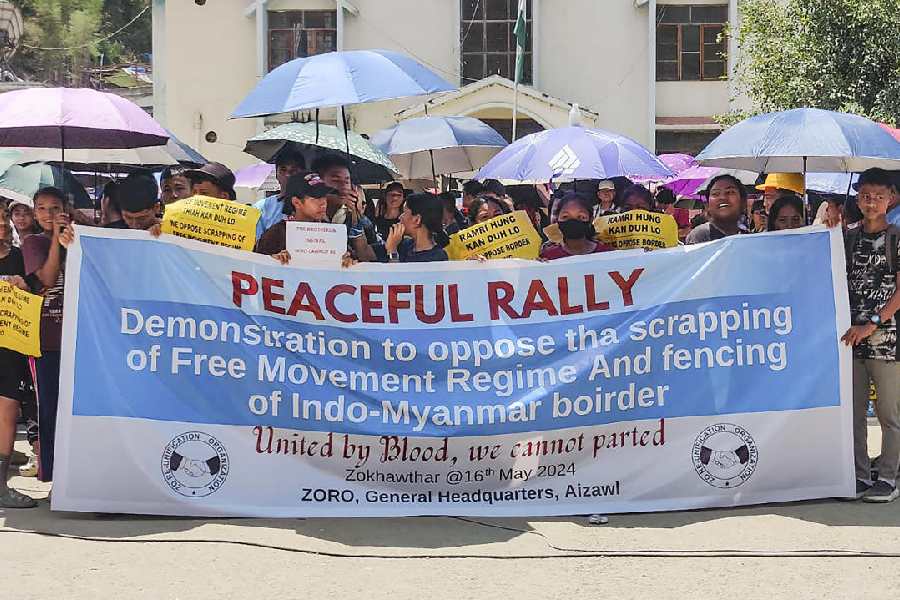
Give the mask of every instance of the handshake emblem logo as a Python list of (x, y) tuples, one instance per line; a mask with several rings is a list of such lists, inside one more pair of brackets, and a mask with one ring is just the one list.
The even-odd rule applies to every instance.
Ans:
[(713, 487), (724, 488), (735, 488), (747, 481), (754, 474), (758, 460), (758, 451), (754, 439), (744, 428), (731, 424), (715, 424), (704, 429), (695, 440), (692, 446), (692, 459), (695, 470), (702, 480)]
[(229, 461), (224, 446), (214, 437), (202, 432), (192, 431), (178, 435), (167, 444), (164, 450), (161, 463), (163, 478), (172, 490), (185, 497), (205, 497), (218, 490), (224, 483), (229, 471)]

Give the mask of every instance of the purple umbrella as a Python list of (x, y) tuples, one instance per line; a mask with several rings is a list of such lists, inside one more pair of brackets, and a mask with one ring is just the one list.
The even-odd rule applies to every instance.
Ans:
[(701, 198), (700, 193), (708, 184), (713, 177), (724, 174), (733, 175), (746, 185), (752, 184), (756, 178), (756, 173), (735, 169), (725, 169), (714, 167), (707, 167), (696, 165), (681, 172), (671, 179), (665, 181), (664, 186), (672, 190), (677, 197)]
[(671, 154), (660, 154), (659, 157), (662, 162), (674, 173), (678, 175), (682, 172), (696, 165), (696, 161), (693, 156), (688, 154), (676, 153)]
[(476, 180), (497, 179), (505, 183), (546, 183), (552, 181), (565, 181), (595, 179), (606, 179), (618, 176), (644, 176), (659, 179), (665, 179), (673, 176), (673, 172), (651, 152), (632, 139), (599, 129), (589, 129), (578, 126), (546, 130), (526, 136), (509, 145), (493, 158), (477, 173)]
[(66, 149), (124, 149), (166, 145), (169, 138), (167, 132), (149, 115), (138, 106), (119, 96), (90, 89), (46, 88), (30, 88), (0, 94), (0, 147), (20, 147)]

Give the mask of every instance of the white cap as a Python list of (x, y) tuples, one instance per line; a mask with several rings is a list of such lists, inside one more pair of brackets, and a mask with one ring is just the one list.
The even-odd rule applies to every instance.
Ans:
[(598, 184), (598, 191), (603, 190), (615, 190), (615, 185), (613, 181), (609, 179), (603, 179)]

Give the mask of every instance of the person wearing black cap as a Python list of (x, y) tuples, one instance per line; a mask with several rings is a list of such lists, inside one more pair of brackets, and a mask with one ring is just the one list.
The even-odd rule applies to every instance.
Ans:
[(275, 176), (280, 188), (279, 193), (271, 195), (255, 203), (254, 207), (260, 210), (260, 218), (257, 224), (257, 239), (259, 239), (266, 230), (284, 219), (283, 209), (284, 205), (284, 192), (289, 178), (304, 171), (305, 167), (305, 160), (302, 154), (292, 151), (284, 151), (278, 153), (275, 159)]
[(221, 163), (211, 162), (197, 169), (192, 169), (185, 172), (192, 185), (192, 194), (228, 200), (236, 200), (236, 194), (234, 188), (236, 180), (233, 172)]
[(282, 195), (284, 199), (283, 210), (286, 219), (273, 225), (258, 239), (254, 252), (261, 254), (270, 255), (285, 264), (291, 260), (286, 248), (287, 242), (287, 221), (311, 222), (318, 223), (327, 221), (327, 209), (329, 201), (340, 194), (339, 190), (326, 184), (317, 173), (295, 174), (287, 179)]
[(158, 217), (160, 209), (157, 184), (152, 176), (140, 174), (128, 176), (119, 186), (117, 192), (117, 198), (120, 206), (122, 217), (129, 229), (148, 230), (161, 222)]

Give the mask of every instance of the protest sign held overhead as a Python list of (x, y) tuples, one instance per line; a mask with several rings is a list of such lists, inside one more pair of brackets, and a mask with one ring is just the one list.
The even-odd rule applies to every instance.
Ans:
[[(225, 516), (552, 515), (685, 509), (851, 495), (853, 490), (849, 351), (836, 343), (848, 324), (847, 299), (837, 283), (844, 267), (840, 234), (823, 230), (743, 239), (663, 253), (575, 257), (561, 263), (515, 261), (417, 266), (420, 280), (410, 285), (409, 272), (385, 265), (361, 269), (298, 269), (281, 266), (271, 259), (172, 239), (147, 247), (137, 233), (86, 231), (70, 251), (69, 270), (81, 285), (67, 297), (65, 343), (89, 338), (63, 361), (54, 510)], [(802, 257), (830, 276), (811, 279), (791, 266)], [(103, 384), (90, 375), (95, 364), (107, 365)], [(89, 478), (83, 469), (104, 472), (104, 478)]]
[(476, 256), (482, 256), (489, 259), (498, 258), (513, 258), (536, 259), (540, 251), (541, 239), (528, 217), (526, 211), (516, 211), (509, 214), (501, 215), (450, 236), (450, 243), (446, 250), (451, 260), (463, 260)]
[(8, 282), (0, 279), (0, 347), (7, 348), (28, 356), (41, 357), (40, 344), (40, 317), (43, 298), (19, 289)]
[(347, 250), (347, 229), (343, 224), (315, 223), (289, 221), (286, 225), (286, 245), (291, 257), (291, 264), (340, 267), (342, 257)]
[(241, 250), (252, 250), (255, 243), (255, 232), (256, 224), (260, 217), (260, 211), (254, 207), (241, 204), (233, 201), (203, 196), (194, 196), (166, 205), (162, 223), (162, 233), (170, 234), (180, 237)]

